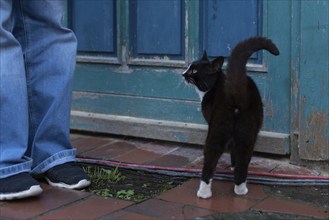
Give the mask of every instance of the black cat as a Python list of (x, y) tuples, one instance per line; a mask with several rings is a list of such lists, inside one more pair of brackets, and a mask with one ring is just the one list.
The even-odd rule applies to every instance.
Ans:
[(258, 90), (254, 82), (250, 77), (246, 75), (246, 63), (251, 54), (259, 50), (264, 49), (275, 55), (279, 55), (279, 51), (271, 40), (261, 37), (253, 37), (239, 43), (233, 50), (228, 60), (226, 75), (222, 72), (222, 66), (224, 62), (224, 57), (218, 57), (210, 62), (205, 51), (201, 59), (193, 62), (183, 74), (184, 77), (187, 82), (195, 85), (201, 92), (205, 93), (202, 102), (202, 112), (208, 124), (208, 132), (204, 149), (204, 162), (200, 186), (196, 196), (203, 198), (209, 198), (212, 196), (211, 187), (212, 178), (214, 174), (218, 160), (226, 148), (230, 147), (231, 155), (231, 162), (234, 169), (234, 181), (235, 185), (234, 190), (236, 194), (241, 195), (247, 194), (246, 179), (249, 165), (258, 133), (262, 125), (263, 117), (263, 107), (261, 98)]

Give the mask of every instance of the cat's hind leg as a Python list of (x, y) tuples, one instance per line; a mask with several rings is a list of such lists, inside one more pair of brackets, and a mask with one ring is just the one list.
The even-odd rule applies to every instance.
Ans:
[(228, 138), (220, 138), (219, 141), (217, 136), (215, 140), (208, 140), (210, 136), (211, 137), (208, 133), (208, 135), (204, 151), (204, 161), (202, 173), (201, 180), (198, 192), (197, 191), (197, 196), (200, 198), (206, 199), (211, 197), (212, 195), (211, 187), (212, 185), (212, 179), (215, 172), (218, 161), (225, 149), (225, 143), (227, 142)]
[(246, 182), (248, 170), (248, 168), (252, 155), (253, 142), (239, 141), (236, 146), (237, 148), (235, 152), (235, 163), (236, 161), (234, 172), (234, 181), (235, 185), (234, 190), (235, 194), (240, 195), (246, 195), (248, 192), (248, 190)]

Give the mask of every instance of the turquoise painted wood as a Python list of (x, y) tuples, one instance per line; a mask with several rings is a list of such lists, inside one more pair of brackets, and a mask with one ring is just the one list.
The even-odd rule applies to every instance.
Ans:
[(277, 45), (280, 51), (280, 56), (274, 57), (268, 54), (265, 54), (267, 61), (267, 67), (268, 71), (264, 74), (268, 76), (266, 84), (267, 87), (264, 105), (265, 107), (265, 117), (264, 126), (266, 131), (273, 131), (290, 134), (290, 123), (291, 118), (290, 105), (291, 93), (290, 58), (291, 58), (290, 47), (291, 16), (290, 12), (291, 8), (291, 1), (264, 1), (264, 19), (263, 21), (265, 30), (264, 31), (265, 35), (272, 39)]
[[(277, 45), (281, 52), (280, 57), (275, 57), (265, 52), (256, 53), (248, 64), (248, 74), (255, 80), (263, 98), (265, 118), (262, 130), (276, 134), (272, 138), (285, 137), (278, 151), (275, 146), (267, 144), (262, 148), (266, 152), (289, 154), (298, 159), (326, 159), (322, 155), (326, 153), (321, 145), (328, 144), (328, 9), (327, 1), (263, 1), (259, 0), (239, 1), (193, 1), (175, 0), (147, 1), (143, 0), (125, 1), (98, 1), (96, 6), (92, 0), (76, 1), (71, 2), (69, 9), (69, 23), (76, 32), (80, 42), (78, 61), (74, 84), (74, 96), (72, 110), (111, 116), (126, 117), (166, 122), (184, 123), (205, 126), (200, 110), (199, 99), (194, 89), (184, 83), (180, 74), (189, 63), (200, 56), (205, 48), (212, 56), (227, 55), (237, 42), (253, 35), (262, 35), (271, 38)], [(83, 122), (83, 129), (94, 130), (92, 120)], [(91, 24), (88, 18), (84, 17), (88, 11), (96, 21)], [(327, 123), (317, 130), (319, 118)], [(81, 123), (73, 122), (72, 127), (78, 129)], [(313, 146), (320, 148), (312, 151), (311, 156), (307, 156)], [(325, 94), (327, 98), (320, 99), (318, 94)], [(323, 49), (322, 53), (317, 51), (318, 47)], [(302, 143), (301, 149), (296, 148)], [(290, 146), (289, 137), (292, 141)]]
[(308, 160), (329, 160), (329, 144), (328, 140), (329, 132), (329, 100), (329, 42), (329, 2), (325, 0), (315, 2), (301, 1), (301, 27), (300, 34), (301, 38), (300, 70), (299, 83), (300, 101), (300, 113), (299, 117), (300, 135), (300, 158)]
[(188, 102), (180, 100), (165, 100), (143, 97), (136, 97), (132, 96), (107, 94), (76, 92), (75, 95), (75, 101), (73, 105), (73, 109), (79, 109), (79, 111), (90, 112), (95, 112), (103, 114), (122, 116), (127, 116), (146, 119), (154, 119), (168, 121), (172, 121), (171, 115), (174, 110), (176, 117), (180, 119), (180, 122), (186, 122), (205, 123), (201, 117), (196, 117), (201, 113), (200, 111), (199, 102)]

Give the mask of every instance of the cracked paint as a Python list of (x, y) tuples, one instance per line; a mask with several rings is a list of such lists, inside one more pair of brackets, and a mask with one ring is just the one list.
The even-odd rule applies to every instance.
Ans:
[(327, 134), (328, 118), (327, 113), (321, 112), (312, 112), (308, 118), (306, 126), (306, 130), (304, 134), (305, 136), (303, 145), (305, 145), (305, 147), (301, 148), (301, 154), (303, 155), (303, 159), (318, 160), (324, 160), (329, 159), (329, 147)]

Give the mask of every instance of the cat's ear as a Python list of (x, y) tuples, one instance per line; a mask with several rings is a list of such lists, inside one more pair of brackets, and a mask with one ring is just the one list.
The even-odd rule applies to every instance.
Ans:
[(224, 62), (224, 57), (222, 56), (220, 56), (216, 58), (212, 61), (212, 65), (216, 72), (221, 70), (222, 67)]
[(204, 50), (203, 57), (202, 56), (201, 60), (208, 61), (208, 58), (206, 50)]

